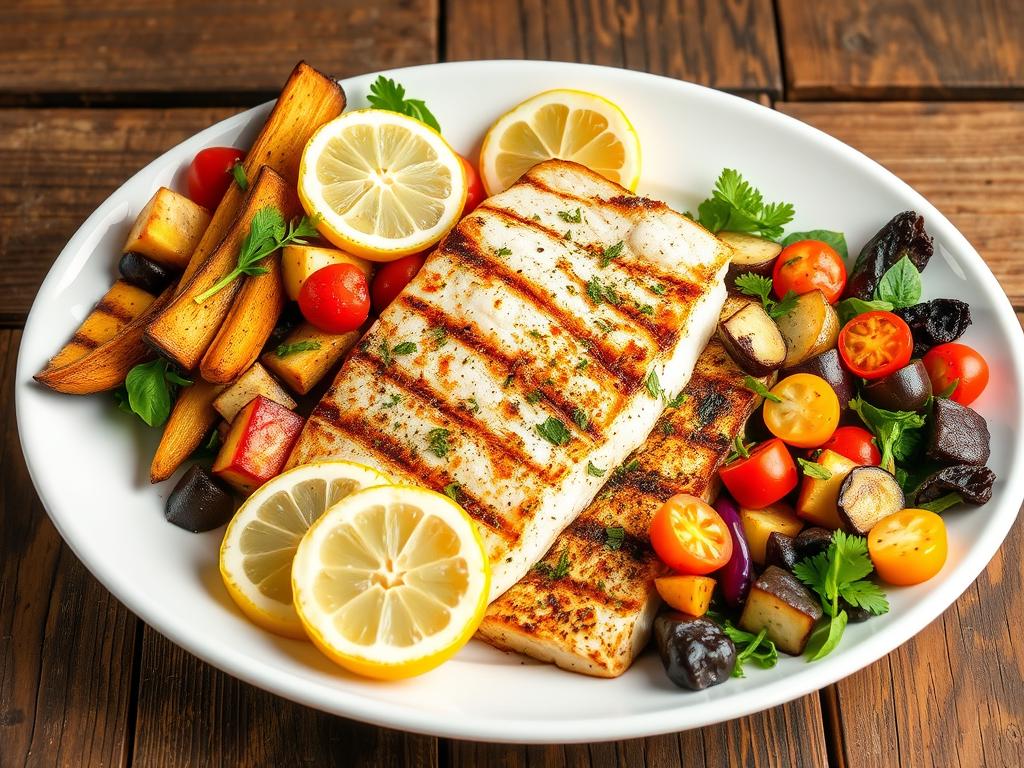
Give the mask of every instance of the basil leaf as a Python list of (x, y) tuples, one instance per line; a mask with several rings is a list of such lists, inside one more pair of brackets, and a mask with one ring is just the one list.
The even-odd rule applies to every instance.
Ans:
[(889, 302), (895, 308), (902, 308), (911, 306), (918, 303), (921, 297), (922, 288), (920, 273), (908, 257), (904, 256), (886, 271), (875, 290), (874, 299)]
[(840, 301), (836, 306), (841, 324), (844, 325), (857, 316), (864, 313), (878, 310), (891, 311), (894, 307), (890, 302), (879, 300), (867, 301), (854, 297)]
[(129, 407), (148, 425), (153, 427), (162, 425), (169, 417), (171, 406), (171, 398), (167, 383), (167, 364), (165, 360), (157, 359), (151, 362), (138, 365), (132, 368), (127, 375), (125, 381)]
[(801, 232), (795, 232), (788, 235), (781, 241), (781, 245), (785, 247), (795, 242), (806, 240), (816, 240), (824, 242), (830, 246), (841, 256), (844, 261), (848, 259), (848, 248), (844, 234), (840, 232), (818, 229)]

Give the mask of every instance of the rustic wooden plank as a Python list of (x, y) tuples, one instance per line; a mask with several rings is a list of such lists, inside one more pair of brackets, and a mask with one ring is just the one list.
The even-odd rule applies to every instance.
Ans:
[(0, 110), (0, 325), (20, 325), (25, 316), (41, 280), (64, 245), (89, 214), (129, 176), (164, 151), (203, 128), (237, 111), (223, 108), (204, 109), (128, 110), (22, 109)]
[(1020, 217), (1024, 207), (1024, 104), (1011, 102), (987, 103), (788, 103), (777, 104), (778, 109), (826, 131), (866, 153), (915, 187), (951, 219), (978, 250), (997, 277), (1016, 308), (1024, 308), (1024, 232)]
[(601, 64), (645, 71), (693, 81), (732, 91), (766, 91), (778, 95), (781, 89), (781, 73), (773, 6), (770, 0), (667, 0), (655, 4), (634, 0), (518, 0), (500, 3), (477, 0), (447, 0), (445, 7), (445, 56), (454, 60), (504, 58), (551, 59)]
[(892, 0), (883, 3), (876, 0), (778, 0), (788, 99), (813, 99), (1014, 98), (1024, 93), (1024, 12), (1019, 3), (1000, 0)]
[[(296, 0), (287, 3), (265, 0), (99, 0), (85, 4), (46, 0), (27, 0), (7, 5), (0, 31), (0, 94), (7, 103), (56, 99), (63, 102), (85, 101), (152, 102), (159, 94), (161, 103), (250, 103), (274, 96), (299, 58), (340, 77), (386, 68), (430, 62), (436, 59), (439, 0)], [(241, 102), (238, 94), (250, 94)]]
[(814, 694), (762, 713), (712, 727), (655, 737), (617, 742), (576, 745), (531, 746), (453, 742), (448, 745), (450, 768), (474, 768), (478, 766), (500, 766), (504, 768), (666, 768), (684, 765), (688, 768), (712, 768), (741, 765), (751, 768), (774, 766), (790, 768), (819, 768), (827, 764), (826, 744), (818, 695)]
[(431, 768), (437, 766), (437, 739), (398, 732), (345, 720), (294, 704), (236, 680), (203, 663), (147, 627), (143, 637), (133, 765), (172, 768), (180, 766), (317, 766)]
[[(34, 766), (124, 765), (127, 761), (128, 723), (137, 620), (94, 580), (60, 539), (41, 506), (30, 481), (18, 441), (14, 410), (10, 405), (0, 410), (0, 635), (0, 764)], [(16, 354), (21, 334), (16, 331), (0, 331), (0, 379), (3, 385), (1, 402), (12, 404)]]

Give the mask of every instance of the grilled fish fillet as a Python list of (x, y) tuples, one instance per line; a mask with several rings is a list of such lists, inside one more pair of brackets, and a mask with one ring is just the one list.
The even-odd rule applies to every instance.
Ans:
[(394, 476), (451, 494), (477, 522), (492, 568), (492, 600), (517, 582), (548, 550), (558, 534), (588, 505), (605, 481), (587, 467), (615, 467), (644, 440), (665, 408), (659, 381), (685, 382), (714, 328), (725, 294), (723, 279), (730, 251), (710, 233), (660, 202), (638, 197), (578, 164), (550, 160), (534, 167), (510, 189), (489, 199), (447, 236), (411, 283), (372, 326), (309, 419), (289, 461), (290, 466), (332, 456), (373, 464)]
[[(670, 408), (634, 457), (616, 471), (592, 504), (560, 535), (539, 566), (489, 606), (477, 636), (500, 649), (517, 651), (569, 670), (602, 677), (614, 677), (623, 673), (646, 645), (660, 601), (653, 580), (667, 571), (652, 551), (647, 534), (652, 515), (671, 494), (686, 493), (709, 499), (715, 491), (716, 471), (760, 398), (743, 385), (743, 375), (716, 338), (699, 358), (679, 408)], [(623, 538), (609, 538), (607, 528), (623, 528)]]

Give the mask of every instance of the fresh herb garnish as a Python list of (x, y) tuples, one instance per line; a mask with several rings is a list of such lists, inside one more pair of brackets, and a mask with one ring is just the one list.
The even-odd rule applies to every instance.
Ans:
[(927, 510), (936, 514), (940, 514), (950, 508), (963, 502), (963, 498), (959, 492), (951, 492), (940, 497), (932, 501), (918, 504), (918, 508)]
[(557, 212), (558, 217), (563, 221), (569, 223), (581, 223), (582, 217), (581, 208), (577, 207), (574, 211), (561, 211)]
[(588, 461), (587, 471), (588, 475), (596, 477), (602, 477), (606, 474), (607, 470), (598, 467), (591, 462)]
[(495, 250), (495, 254), (499, 257), (503, 257), (508, 256), (512, 254), (512, 250), (509, 247), (505, 246)]
[(585, 358), (581, 358), (575, 366), (575, 370), (582, 370), (586, 368), (589, 364), (589, 359)]
[(663, 417), (657, 422), (656, 427), (663, 436), (672, 436), (675, 432), (675, 428), (671, 421), (667, 418)]
[(604, 248), (599, 259), (599, 266), (602, 268), (606, 267), (614, 260), (620, 257), (624, 246), (623, 241), (619, 241), (611, 246)]
[(533, 569), (545, 575), (552, 580), (557, 580), (562, 578), (568, 574), (569, 570), (569, 563), (567, 551), (563, 550), (560, 554), (559, 558), (555, 566), (542, 562), (536, 564)]
[(616, 526), (605, 527), (605, 546), (612, 550), (620, 550), (625, 539), (625, 532), (624, 528)]
[(666, 401), (666, 408), (678, 408), (688, 399), (689, 395), (684, 392), (680, 392), (674, 397)]
[(251, 221), (249, 230), (240, 248), (235, 267), (207, 290), (196, 296), (194, 300), (197, 304), (201, 304), (242, 275), (255, 276), (265, 274), (269, 271), (267, 267), (257, 265), (261, 260), (286, 245), (293, 243), (306, 244), (305, 238), (317, 235), (317, 230), (313, 220), (304, 216), (300, 220), (286, 223), (280, 211), (272, 206), (266, 206), (255, 213)]
[(571, 439), (571, 435), (562, 421), (550, 416), (543, 422), (535, 425), (537, 432), (546, 440), (556, 446), (562, 446), (568, 443)]
[(276, 349), (276, 353), (277, 357), (282, 358), (292, 354), (306, 351), (319, 350), (321, 347), (321, 342), (313, 340), (306, 340), (287, 344), (280, 344)]
[(875, 289), (873, 300), (889, 303), (894, 308), (905, 308), (918, 303), (921, 297), (922, 290), (921, 275), (908, 256), (904, 256), (885, 272)]
[(165, 423), (170, 413), (172, 403), (178, 387), (192, 385), (192, 381), (182, 377), (172, 368), (170, 362), (162, 358), (158, 358), (150, 362), (138, 364), (128, 372), (122, 390), (118, 390), (119, 409), (136, 414), (143, 422), (152, 427), (160, 426)]
[(798, 296), (792, 291), (788, 291), (782, 299), (777, 301), (771, 297), (773, 286), (773, 279), (752, 273), (746, 273), (735, 278), (735, 286), (740, 292), (751, 297), (759, 298), (766, 311), (772, 319), (776, 319), (790, 312), (795, 308)]
[(874, 569), (869, 556), (866, 538), (848, 535), (837, 529), (827, 552), (799, 561), (792, 572), (819, 595), (823, 609), (829, 620), (814, 632), (807, 649), (811, 662), (822, 658), (832, 651), (840, 641), (848, 619), (846, 611), (839, 608), (840, 597), (854, 607), (860, 607), (876, 615), (887, 613), (889, 606), (885, 594), (879, 586), (865, 579)]
[(249, 182), (245, 169), (241, 161), (236, 161), (229, 170), (234, 180), (238, 186), (243, 192), (248, 190)]
[(781, 240), (781, 245), (785, 247), (795, 242), (806, 240), (816, 240), (824, 242), (832, 247), (841, 257), (845, 261), (848, 257), (848, 249), (845, 237), (843, 233), (829, 230), (812, 230), (808, 231), (791, 233)]
[(595, 305), (605, 302), (617, 307), (621, 302), (621, 298), (611, 283), (604, 283), (595, 274), (586, 284), (586, 288), (587, 294)]
[(439, 349), (446, 345), (448, 341), (448, 337), (447, 330), (442, 326), (436, 326), (429, 329), (429, 335), (433, 341), (435, 349)]
[(417, 351), (418, 347), (415, 342), (405, 341), (397, 344), (392, 348), (391, 352), (393, 356), (402, 356), (414, 353)]
[(627, 474), (639, 470), (640, 466), (639, 461), (634, 458), (628, 460), (614, 469), (612, 475), (612, 479), (618, 480), (624, 477)]
[(450, 449), (448, 439), (450, 434), (449, 430), (442, 428), (434, 428), (428, 432), (427, 437), (429, 449), (433, 454), (439, 458), (446, 458)]
[(762, 194), (754, 188), (734, 169), (725, 168), (716, 181), (712, 196), (701, 203), (698, 209), (698, 222), (714, 234), (723, 230), (749, 233), (774, 240), (782, 236), (784, 226), (794, 218), (794, 207), (788, 203), (764, 203)]
[(454, 481), (444, 486), (443, 491), (448, 497), (457, 502), (458, 502), (461, 494), (461, 484)]
[(656, 371), (652, 369), (648, 374), (643, 381), (643, 383), (649, 395), (655, 399), (662, 395), (663, 391), (658, 377)]
[(816, 462), (809, 461), (799, 456), (797, 460), (799, 465), (802, 469), (805, 476), (821, 480), (829, 480), (832, 476), (832, 472), (826, 467)]
[(467, 407), (470, 412), (474, 414), (480, 412), (480, 407), (478, 402), (475, 397), (470, 397), (467, 401)]
[(726, 458), (724, 464), (728, 464), (739, 458), (748, 458), (750, 454), (750, 447), (746, 444), (742, 435), (738, 433), (733, 440), (733, 449)]
[(402, 401), (403, 395), (399, 393), (392, 393), (387, 401), (382, 404), (382, 408), (389, 409), (395, 407), (398, 403)]
[(515, 378), (515, 373), (509, 373), (503, 382), (502, 385), (503, 388), (507, 388), (511, 385)]
[(531, 404), (535, 404), (541, 400), (544, 394), (539, 390), (533, 390), (525, 396), (526, 401)]
[(904, 459), (914, 452), (920, 436), (911, 434), (913, 430), (917, 430), (925, 425), (925, 417), (912, 411), (889, 411), (872, 405), (858, 396), (851, 401), (849, 407), (856, 412), (864, 423), (875, 436), (881, 455), (879, 466), (892, 473), (896, 459)]
[(666, 294), (667, 290), (666, 286), (659, 284), (652, 284), (648, 286), (650, 291), (657, 295), (662, 296)]
[(393, 80), (380, 75), (371, 85), (367, 100), (373, 108), (395, 112), (409, 116), (421, 121), (440, 133), (441, 129), (437, 120), (422, 100), (406, 98), (404, 87)]
[(782, 403), (782, 398), (774, 394), (759, 380), (746, 374), (743, 381), (745, 387), (766, 400), (778, 403)]
[(840, 323), (844, 325), (858, 315), (877, 310), (890, 311), (893, 309), (893, 305), (888, 301), (876, 300), (867, 301), (854, 297), (840, 301), (836, 306), (839, 317)]
[(589, 418), (586, 412), (578, 407), (574, 407), (572, 413), (573, 422), (582, 430), (586, 430), (589, 424)]

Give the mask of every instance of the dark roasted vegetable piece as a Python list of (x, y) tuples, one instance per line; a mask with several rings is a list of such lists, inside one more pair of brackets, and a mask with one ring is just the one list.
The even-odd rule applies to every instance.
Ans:
[(811, 527), (803, 530), (793, 539), (799, 561), (827, 551), (832, 542), (832, 531), (819, 527)]
[(181, 478), (168, 498), (165, 510), (165, 517), (171, 523), (194, 533), (212, 530), (226, 524), (234, 514), (235, 505), (233, 496), (226, 490), (204, 469), (194, 464)]
[(912, 332), (914, 343), (913, 355), (920, 358), (932, 347), (955, 341), (961, 337), (971, 323), (970, 306), (966, 303), (956, 299), (939, 298), (893, 311), (906, 321)]
[(769, 536), (766, 543), (765, 566), (773, 565), (791, 571), (796, 563), (802, 559), (798, 554), (794, 542), (794, 538), (778, 531), (773, 531)]
[(174, 273), (169, 268), (154, 261), (136, 252), (129, 251), (123, 254), (119, 263), (119, 270), (123, 278), (128, 282), (152, 294), (159, 294), (169, 285), (174, 277)]
[(739, 622), (740, 628), (755, 634), (766, 628), (768, 639), (775, 643), (779, 650), (792, 655), (798, 655), (802, 653), (816, 622), (822, 615), (822, 609), (819, 601), (799, 579), (791, 573), (776, 566), (769, 566), (761, 575), (752, 587)]
[(990, 499), (996, 476), (991, 470), (983, 466), (961, 464), (943, 468), (925, 478), (915, 491), (915, 503), (920, 504), (933, 501), (950, 492), (958, 492), (965, 501), (979, 505), (987, 503)]
[(735, 279), (743, 274), (752, 273), (771, 278), (776, 258), (782, 249), (781, 244), (745, 233), (722, 231), (717, 233), (717, 237), (732, 247), (733, 252), (726, 278), (726, 285), (730, 291), (735, 290)]
[(711, 620), (673, 611), (660, 615), (655, 621), (655, 633), (661, 659), (669, 679), (679, 687), (700, 690), (725, 682), (731, 675), (736, 663), (736, 648), (732, 641), (718, 625)]
[(902, 489), (894, 476), (879, 466), (859, 466), (852, 470), (842, 482), (838, 498), (838, 509), (840, 518), (851, 532), (865, 536), (875, 524), (884, 518), (899, 511), (904, 508), (905, 499)]
[(786, 344), (777, 325), (759, 303), (751, 302), (726, 319), (719, 322), (718, 329), (719, 338), (735, 362), (745, 371), (753, 376), (765, 376), (780, 368), (786, 356)]
[(990, 456), (990, 435), (985, 418), (972, 409), (945, 398), (936, 398), (934, 402), (926, 453), (931, 458), (942, 463), (984, 465)]
[(753, 563), (737, 504), (724, 490), (716, 501), (714, 507), (729, 529), (733, 544), (732, 554), (727, 564), (722, 568), (717, 577), (725, 603), (734, 608), (739, 608), (745, 600), (753, 580)]
[(933, 393), (930, 377), (922, 361), (917, 359), (900, 369), (885, 377), (867, 382), (862, 391), (863, 397), (875, 406), (894, 411), (918, 411), (926, 406)]
[(794, 366), (787, 368), (780, 372), (780, 379), (784, 378), (795, 373), (809, 373), (823, 378), (835, 391), (838, 399), (841, 411), (846, 410), (855, 393), (853, 379), (851, 375), (842, 364), (840, 355), (835, 348), (831, 348)]
[(873, 299), (875, 290), (884, 273), (906, 255), (919, 271), (923, 271), (934, 252), (932, 240), (925, 230), (923, 217), (912, 211), (907, 211), (898, 214), (877, 232), (862, 249), (849, 275), (843, 297), (847, 298), (854, 297), (866, 300)]

